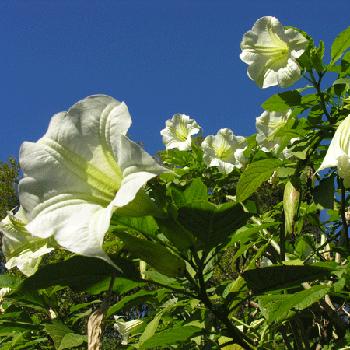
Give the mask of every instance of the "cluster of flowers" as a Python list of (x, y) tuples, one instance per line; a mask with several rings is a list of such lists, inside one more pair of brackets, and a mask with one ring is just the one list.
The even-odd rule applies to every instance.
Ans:
[[(35, 272), (42, 256), (57, 247), (62, 247), (74, 253), (103, 259), (113, 264), (102, 248), (104, 237), (109, 227), (112, 214), (117, 213), (124, 215), (147, 215), (151, 213), (155, 205), (144, 191), (144, 185), (152, 178), (169, 170), (159, 164), (137, 144), (130, 140), (126, 135), (131, 123), (131, 118), (126, 105), (109, 96), (95, 95), (86, 98), (72, 106), (67, 112), (62, 112), (53, 116), (46, 134), (35, 143), (25, 142), (21, 148), (19, 161), (24, 175), (19, 184), (20, 209), (15, 213), (10, 213), (0, 224), (0, 229), (3, 233), (3, 252), (7, 258), (6, 268), (18, 267), (27, 277)], [(297, 60), (307, 48), (308, 40), (293, 28), (285, 29), (276, 18), (267, 16), (259, 19), (243, 37), (241, 59), (248, 64), (248, 76), (263, 88), (276, 85), (284, 87), (291, 85), (300, 78), (301, 72)], [(215, 166), (224, 173), (230, 173), (235, 168), (243, 168), (247, 161), (244, 155), (247, 144), (245, 137), (234, 135), (231, 129), (223, 128), (215, 135), (207, 136), (201, 144), (204, 160), (209, 167)], [(279, 150), (280, 139), (276, 133), (290, 118), (291, 110), (284, 113), (265, 111), (256, 121), (257, 133), (256, 140), (261, 149), (285, 158), (290, 156), (288, 149)], [(346, 186), (350, 186), (350, 149), (349, 145), (350, 121), (350, 116), (340, 124), (320, 169), (337, 165), (340, 176), (344, 178)], [(194, 120), (185, 115), (178, 114), (166, 122), (166, 128), (160, 131), (167, 149), (190, 150), (193, 137), (202, 130)]]
[[(241, 136), (236, 136), (231, 129), (223, 128), (218, 131), (216, 135), (208, 135), (201, 143), (201, 148), (203, 152), (203, 159), (208, 167), (218, 167), (219, 171), (227, 174), (233, 171), (234, 168), (241, 169), (246, 165), (247, 159), (244, 155), (247, 145), (246, 137)], [(256, 137), (256, 141), (261, 150), (265, 152), (270, 152), (281, 158), (287, 158), (291, 157), (290, 149), (286, 147), (282, 150), (279, 149), (281, 138), (275, 134), (287, 123), (293, 111), (289, 110), (284, 113), (264, 111), (260, 116), (256, 118), (256, 126), (257, 132)], [(195, 120), (184, 114), (175, 114), (171, 119), (166, 121), (166, 127), (160, 132), (163, 137), (163, 142), (167, 150), (176, 149), (183, 151), (191, 150), (192, 144), (192, 137), (196, 135), (200, 136), (202, 129)], [(298, 139), (294, 138), (290, 142), (292, 143)]]

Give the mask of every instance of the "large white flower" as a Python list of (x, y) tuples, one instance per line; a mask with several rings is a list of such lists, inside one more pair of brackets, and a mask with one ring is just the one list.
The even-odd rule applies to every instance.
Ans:
[(257, 20), (252, 29), (244, 34), (241, 44), (241, 52), (240, 56), (241, 60), (249, 65), (248, 70), (248, 74), (249, 78), (255, 81), (259, 87), (265, 88), (277, 85), (284, 87), (290, 86), (300, 78), (301, 71), (296, 60), (303, 54), (308, 45), (308, 41), (302, 34), (291, 28), (285, 29), (276, 17), (266, 16)]
[(124, 321), (121, 316), (114, 316), (115, 320), (114, 328), (118, 331), (122, 338), (121, 345), (128, 345), (128, 343), (129, 333), (143, 323), (143, 321), (139, 319), (136, 319), (128, 321)]
[(247, 145), (245, 138), (241, 136), (235, 136), (231, 130), (227, 128), (223, 128), (218, 131), (217, 135), (210, 135), (205, 138), (201, 145), (201, 147), (204, 153), (203, 158), (206, 164), (211, 167), (214, 166), (218, 167), (220, 171), (227, 174), (233, 171), (234, 168), (241, 168), (246, 163), (246, 159), (243, 154), (244, 151)]
[(68, 111), (56, 114), (52, 119), (45, 135), (35, 143), (26, 142), (22, 145), (20, 153), (20, 164), (23, 170), (24, 176), (19, 185), (20, 201), (28, 218), (27, 230), (34, 236), (42, 238), (54, 237), (58, 244), (68, 250), (81, 255), (98, 257), (110, 261), (102, 248), (104, 236), (109, 227), (112, 213), (132, 202), (135, 215), (143, 214), (145, 208), (142, 203), (135, 205), (142, 187), (152, 178), (167, 170), (157, 164), (154, 159), (137, 144), (128, 139), (125, 135), (131, 123), (131, 119), (126, 105), (117, 101), (111, 97), (102, 95), (88, 97), (72, 106)]
[(15, 215), (9, 213), (6, 218), (0, 222), (0, 230), (3, 234), (2, 243), (2, 250), (7, 262), (6, 261), (5, 268), (10, 269), (16, 267), (26, 276), (30, 276), (35, 273), (41, 260), (42, 256), (49, 253), (54, 249), (47, 241), (30, 235), (25, 226), (28, 223), (22, 208), (20, 207), (18, 211)]
[[(267, 152), (271, 152), (278, 155), (281, 158), (289, 158), (292, 156), (288, 147), (286, 147), (280, 151), (281, 137), (276, 136), (276, 134), (288, 121), (293, 110), (289, 110), (285, 112), (264, 111), (260, 116), (256, 118), (256, 130), (257, 128), (256, 140), (262, 151)], [(291, 144), (298, 139), (291, 139)]]
[(337, 167), (338, 173), (341, 178), (343, 178), (345, 187), (350, 187), (350, 114), (340, 124), (337, 129), (332, 140), (325, 157), (318, 171), (318, 172), (326, 168), (331, 167)]
[(182, 151), (191, 149), (192, 136), (198, 134), (201, 129), (197, 122), (186, 115), (182, 114), (175, 114), (171, 120), (166, 120), (166, 127), (160, 133), (163, 137), (163, 142), (167, 149), (178, 149)]

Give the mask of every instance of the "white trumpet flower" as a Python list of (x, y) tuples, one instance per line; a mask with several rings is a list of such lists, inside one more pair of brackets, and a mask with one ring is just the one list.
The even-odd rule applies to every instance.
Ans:
[(218, 167), (220, 171), (227, 174), (233, 171), (234, 168), (241, 168), (247, 162), (243, 154), (243, 153), (247, 145), (245, 138), (241, 136), (235, 136), (231, 130), (227, 128), (223, 128), (218, 131), (217, 135), (210, 135), (205, 138), (201, 145), (201, 147), (204, 153), (203, 158), (206, 164), (210, 167), (214, 166)]
[(257, 20), (252, 29), (244, 34), (241, 44), (241, 52), (240, 56), (241, 60), (249, 65), (248, 70), (248, 75), (250, 79), (254, 80), (259, 87), (264, 88), (277, 85), (283, 87), (287, 87), (291, 85), (299, 79), (301, 75), (301, 71), (296, 59), (302, 55), (308, 46), (308, 40), (301, 34), (297, 31), (291, 28), (285, 29), (276, 17), (266, 16)]
[[(256, 118), (256, 130), (257, 128), (256, 140), (262, 151), (267, 152), (271, 152), (277, 154), (279, 150), (281, 141), (280, 137), (276, 136), (276, 134), (288, 121), (293, 110), (289, 110), (285, 112), (264, 111), (260, 116)], [(288, 148), (286, 147), (277, 155), (281, 158), (287, 159), (292, 156)], [(291, 143), (295, 142), (298, 139), (295, 138), (291, 139)]]
[(122, 338), (121, 345), (128, 345), (128, 341), (129, 335), (132, 330), (136, 328), (143, 323), (143, 321), (138, 319), (136, 319), (128, 321), (124, 321), (121, 316), (114, 316), (115, 320), (114, 328), (118, 331)]
[(26, 228), (31, 235), (45, 239), (52, 236), (60, 246), (72, 252), (87, 256), (98, 257), (111, 262), (102, 248), (104, 236), (109, 227), (111, 215), (129, 204), (133, 204), (134, 215), (143, 215), (147, 205), (144, 201), (135, 204), (144, 185), (152, 178), (166, 171), (148, 154), (137, 144), (128, 139), (125, 135), (132, 121), (126, 105), (108, 96), (98, 95), (88, 97), (72, 106), (67, 112), (58, 113), (52, 118), (46, 134), (35, 143), (26, 142), (22, 145), (20, 153), (20, 165), (23, 170), (24, 176), (19, 185), (20, 202), (28, 219)]
[(318, 172), (329, 167), (337, 167), (338, 172), (339, 176), (343, 179), (344, 186), (348, 188), (350, 187), (350, 114), (339, 125), (329, 146), (325, 157), (322, 163), (317, 171)]
[(166, 121), (166, 127), (160, 133), (163, 137), (163, 142), (167, 149), (178, 149), (181, 151), (183, 151), (191, 149), (192, 136), (198, 134), (201, 129), (197, 122), (186, 115), (182, 114), (175, 114), (171, 119)]
[(2, 243), (2, 250), (7, 262), (6, 261), (5, 268), (10, 269), (17, 267), (26, 277), (33, 275), (36, 271), (43, 255), (50, 253), (54, 248), (49, 246), (47, 241), (36, 237), (31, 236), (25, 227), (27, 220), (21, 207), (15, 215), (9, 213), (6, 218), (0, 222), (0, 230), (3, 234)]

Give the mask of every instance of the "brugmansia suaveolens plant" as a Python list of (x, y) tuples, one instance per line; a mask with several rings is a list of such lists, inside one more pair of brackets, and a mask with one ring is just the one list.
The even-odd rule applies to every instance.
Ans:
[(261, 115), (256, 118), (256, 134), (242, 137), (225, 126), (212, 135), (205, 135), (197, 121), (184, 114), (175, 114), (160, 133), (166, 148), (153, 157), (126, 135), (132, 122), (126, 104), (104, 95), (89, 96), (73, 105), (68, 111), (54, 115), (44, 136), (35, 142), (25, 142), (21, 147), (19, 161), (23, 174), (18, 186), (19, 204), (0, 223), (5, 272), (0, 275), (0, 344), (3, 349), (275, 349), (347, 349), (350, 345), (350, 249), (348, 228), (350, 221), (349, 189), (350, 185), (350, 26), (336, 37), (330, 48), (330, 61), (323, 41), (316, 45), (311, 37), (297, 28), (285, 27), (273, 16), (259, 18), (252, 28), (243, 35), (240, 58), (248, 65), (248, 75), (261, 89), (277, 85), (288, 89), (273, 95), (263, 102)]

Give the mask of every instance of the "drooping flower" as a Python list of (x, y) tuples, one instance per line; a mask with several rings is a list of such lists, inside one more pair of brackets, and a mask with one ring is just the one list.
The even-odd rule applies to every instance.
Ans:
[(128, 321), (124, 321), (121, 316), (114, 316), (115, 319), (114, 328), (118, 331), (122, 338), (121, 345), (128, 345), (128, 341), (129, 335), (132, 330), (136, 328), (144, 322), (140, 319), (136, 319)]
[(201, 147), (204, 153), (203, 158), (206, 164), (210, 167), (214, 166), (218, 167), (220, 171), (227, 174), (233, 171), (234, 168), (240, 168), (247, 162), (243, 154), (243, 153), (247, 145), (245, 138), (241, 136), (235, 136), (231, 130), (227, 128), (223, 128), (218, 131), (217, 135), (210, 135), (205, 138), (201, 145)]
[(259, 87), (264, 88), (277, 85), (284, 87), (290, 86), (300, 78), (301, 70), (296, 59), (302, 55), (308, 46), (308, 40), (296, 30), (291, 28), (285, 29), (276, 17), (266, 16), (257, 20), (252, 29), (244, 34), (241, 44), (241, 52), (240, 57), (242, 61), (248, 64), (248, 75), (250, 79), (254, 80)]
[[(284, 126), (285, 126), (291, 116), (292, 110), (285, 111), (287, 112), (264, 111), (260, 116), (256, 118), (256, 130), (257, 128), (256, 140), (262, 151), (267, 152), (271, 152), (279, 156), (278, 157), (287, 159), (291, 157), (290, 149), (286, 147), (280, 151), (280, 145), (282, 140), (280, 136), (276, 136), (277, 132)], [(298, 139), (294, 138), (290, 142), (291, 144)]]
[(5, 268), (10, 269), (17, 267), (26, 277), (33, 275), (36, 271), (43, 255), (50, 253), (54, 249), (46, 240), (31, 236), (26, 229), (27, 219), (21, 206), (15, 215), (9, 213), (6, 218), (0, 222), (0, 230), (3, 234), (2, 243), (2, 250), (7, 262), (6, 261)]
[(318, 172), (329, 167), (337, 167), (338, 173), (340, 177), (344, 180), (345, 187), (350, 187), (350, 115), (348, 115), (340, 124), (337, 129), (329, 146), (325, 157), (320, 167), (317, 171)]
[(109, 227), (111, 215), (129, 204), (133, 204), (133, 215), (143, 215), (147, 205), (143, 202), (135, 204), (137, 200), (146, 196), (139, 196), (144, 185), (152, 178), (167, 170), (157, 164), (155, 160), (138, 145), (125, 136), (132, 121), (126, 105), (108, 96), (97, 95), (88, 97), (72, 106), (68, 111), (57, 114), (52, 118), (46, 134), (35, 143), (26, 142), (22, 145), (20, 153), (20, 164), (23, 170), (24, 176), (19, 185), (20, 202), (28, 219), (26, 228), (31, 235), (45, 239), (52, 236), (60, 246), (75, 253), (87, 256), (98, 257), (111, 262), (102, 248), (104, 236)]
[(171, 119), (166, 121), (166, 127), (160, 133), (163, 137), (163, 142), (167, 149), (178, 149), (182, 151), (191, 149), (192, 136), (198, 134), (201, 129), (197, 122), (186, 115), (182, 114), (175, 114)]

